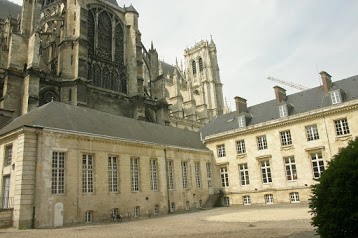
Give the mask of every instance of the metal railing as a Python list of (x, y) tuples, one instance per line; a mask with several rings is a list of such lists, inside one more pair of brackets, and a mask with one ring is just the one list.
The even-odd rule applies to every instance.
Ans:
[(0, 197), (0, 209), (6, 209), (13, 208), (13, 197)]

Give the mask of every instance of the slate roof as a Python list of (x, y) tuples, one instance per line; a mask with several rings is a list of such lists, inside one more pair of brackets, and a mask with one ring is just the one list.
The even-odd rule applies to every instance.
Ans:
[[(331, 106), (331, 101), (329, 95), (325, 96), (322, 86), (321, 86), (286, 96), (286, 103), (293, 106), (289, 114), (289, 116), (307, 112), (313, 110)], [(276, 103), (276, 99), (252, 106), (248, 108), (248, 114), (252, 115), (247, 124), (249, 126), (277, 119), (279, 118), (278, 108)], [(239, 128), (238, 123), (238, 113), (236, 111), (219, 116), (201, 129), (202, 134), (204, 139), (207, 136), (224, 132)], [(358, 99), (358, 75), (356, 75), (333, 83), (331, 90), (340, 89), (344, 91), (344, 100), (345, 102)]]
[(5, 0), (0, 0), (0, 19), (5, 20), (8, 16), (10, 12), (11, 17), (15, 19), (16, 19), (19, 14), (21, 14), (21, 6), (18, 5), (9, 1)]
[(52, 102), (33, 110), (26, 114), (15, 119), (0, 130), (0, 136), (25, 126), (30, 127), (42, 127), (82, 133), (87, 133), (125, 139), (133, 141), (145, 142), (150, 143), (194, 149), (203, 150), (208, 150), (202, 143), (200, 139), (200, 133), (180, 129), (142, 121), (114, 115), (87, 108), (56, 102)]
[(170, 76), (174, 76), (173, 75), (175, 68), (175, 66), (168, 64), (162, 61), (161, 62), (163, 74), (163, 76), (167, 77), (165, 76), (169, 73)]
[(118, 4), (116, 0), (107, 0), (107, 2), (109, 2), (117, 6), (118, 6)]

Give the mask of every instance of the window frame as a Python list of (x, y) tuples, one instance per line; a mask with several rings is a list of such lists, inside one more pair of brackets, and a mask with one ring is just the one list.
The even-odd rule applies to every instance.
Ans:
[(246, 154), (246, 149), (245, 140), (243, 139), (244, 140), (240, 140), (236, 141), (236, 150), (238, 155), (245, 154)]
[(93, 211), (91, 210), (89, 210), (85, 212), (85, 223), (93, 223)]
[[(323, 157), (323, 153), (320, 151), (318, 152), (314, 152), (310, 153), (311, 164), (312, 166), (313, 178), (316, 179), (320, 178), (322, 174), (325, 170), (326, 169), (325, 162)], [(322, 168), (323, 166), (323, 170)]]
[(268, 159), (266, 160), (264, 160), (260, 161), (260, 167), (262, 180), (263, 184), (268, 184), (272, 183), (272, 174), (270, 160)]
[(257, 146), (258, 150), (263, 150), (268, 149), (268, 146), (267, 139), (266, 135), (260, 135), (262, 136), (257, 136), (256, 138)]
[(226, 155), (225, 144), (219, 144), (221, 145), (217, 145), (217, 152), (218, 158), (226, 157)]
[(119, 190), (119, 185), (118, 166), (118, 156), (110, 156), (112, 155), (108, 156), (108, 188), (110, 193), (117, 193)]
[[(94, 155), (92, 154), (83, 154), (82, 157), (82, 193), (85, 194), (93, 194), (94, 192)], [(87, 162), (84, 164), (85, 160)]]
[(52, 167), (51, 171), (52, 177), (51, 182), (52, 180), (51, 189), (51, 194), (56, 195), (63, 195), (65, 192), (65, 152), (61, 151), (53, 151), (52, 154)]
[(291, 203), (299, 203), (300, 201), (299, 193), (297, 192), (291, 192), (290, 194), (289, 192), (290, 202)]
[(167, 160), (167, 166), (168, 182), (168, 189), (170, 190), (174, 190), (174, 161), (172, 160)]
[(342, 97), (341, 92), (338, 88), (338, 90), (330, 91), (330, 97), (332, 105), (341, 103), (342, 101)]
[(292, 145), (293, 141), (292, 143), (292, 136), (290, 130), (280, 131), (280, 136), (281, 146), (287, 146)]
[(289, 116), (288, 115), (288, 109), (286, 104), (284, 105), (282, 105), (278, 106), (279, 112), (279, 116), (280, 118), (285, 117)]
[(238, 124), (239, 128), (247, 127), (246, 126), (246, 117), (245, 116), (242, 116), (238, 117)]
[(307, 141), (310, 141), (319, 140), (319, 134), (317, 124), (311, 124), (313, 125), (309, 125), (305, 127)]
[(11, 143), (12, 144), (8, 144), (4, 146), (5, 153), (4, 158), (4, 167), (11, 166), (11, 165), (13, 161), (13, 144)]
[(158, 160), (156, 159), (150, 159), (150, 178), (151, 190), (154, 191), (158, 191)]
[(251, 199), (250, 195), (245, 195), (242, 197), (243, 201), (243, 205), (251, 205)]
[(242, 186), (246, 186), (250, 184), (249, 174), (248, 165), (247, 163), (243, 163), (238, 165), (239, 169), (240, 181), (240, 185)]
[(296, 181), (298, 178), (297, 173), (297, 169), (295, 160), (294, 156), (286, 156), (288, 157), (284, 157), (285, 172), (286, 176), (286, 180), (289, 181)]
[(220, 167), (220, 172), (221, 184), (223, 188), (225, 188), (229, 187), (229, 181), (228, 170), (227, 166), (222, 166), (224, 167)]
[(196, 187), (197, 189), (201, 189), (202, 188), (201, 175), (200, 164), (200, 160), (199, 162), (195, 162), (194, 166), (195, 168), (196, 183)]
[(274, 199), (273, 194), (265, 194), (264, 196), (265, 204), (274, 204)]
[(340, 136), (349, 135), (350, 133), (349, 125), (348, 123), (348, 119), (346, 118), (335, 119), (334, 121), (336, 136)]
[(139, 157), (134, 157), (130, 158), (130, 166), (131, 184), (131, 192), (139, 192), (140, 190), (140, 170), (139, 165), (140, 167), (140, 162)]
[(189, 189), (188, 172), (188, 161), (181, 161), (181, 170), (182, 184), (182, 188), (185, 189)]

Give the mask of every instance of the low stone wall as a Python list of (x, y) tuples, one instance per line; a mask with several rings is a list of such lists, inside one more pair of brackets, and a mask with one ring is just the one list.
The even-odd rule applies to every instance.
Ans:
[(12, 225), (12, 219), (13, 213), (13, 209), (1, 209), (0, 212), (0, 228), (2, 228), (11, 227)]

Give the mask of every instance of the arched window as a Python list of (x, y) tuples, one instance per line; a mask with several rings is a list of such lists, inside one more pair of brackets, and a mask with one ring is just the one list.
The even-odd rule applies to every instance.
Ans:
[(99, 65), (95, 64), (94, 66), (93, 64), (93, 85), (99, 87), (101, 87), (101, 69)]
[(111, 83), (110, 72), (108, 68), (109, 67), (105, 67), (103, 70), (102, 79), (102, 87), (106, 89), (111, 89)]
[(111, 73), (111, 86), (112, 90), (119, 91), (120, 91), (118, 81), (118, 74), (114, 69)]
[(194, 61), (192, 61), (192, 66), (193, 74), (196, 75), (196, 62)]
[(88, 28), (87, 36), (88, 42), (88, 52), (89, 56), (93, 56), (94, 54), (94, 46), (95, 28), (95, 23), (93, 15), (91, 11), (89, 11), (88, 16), (87, 24)]
[(120, 23), (118, 23), (115, 30), (115, 62), (121, 64), (121, 65), (124, 64), (124, 58), (123, 60), (124, 50), (124, 35), (122, 27)]
[(201, 57), (199, 59), (199, 71), (202, 72), (203, 70), (203, 61)]
[(111, 19), (109, 15), (106, 11), (102, 11), (99, 16), (98, 19), (98, 47), (97, 52), (98, 50), (98, 56), (102, 58), (107, 60), (112, 61), (112, 23)]

